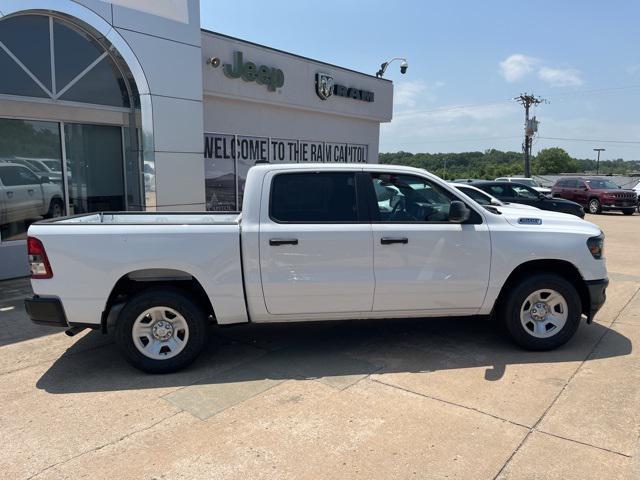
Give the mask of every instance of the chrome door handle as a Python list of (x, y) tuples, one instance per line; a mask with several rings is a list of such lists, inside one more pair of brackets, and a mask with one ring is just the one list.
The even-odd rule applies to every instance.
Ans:
[(292, 238), (273, 238), (269, 240), (269, 244), (272, 246), (291, 245), (298, 245), (298, 239)]
[(408, 238), (404, 237), (382, 237), (380, 241), (382, 245), (397, 244), (395, 243), (403, 244), (407, 244), (408, 242)]
[(27, 190), (29, 194), (33, 194), (34, 193), (34, 189), (29, 189)]

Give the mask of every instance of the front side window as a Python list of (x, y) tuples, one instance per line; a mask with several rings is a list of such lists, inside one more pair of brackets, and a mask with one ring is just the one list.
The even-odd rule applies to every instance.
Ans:
[(488, 187), (486, 187), (491, 195), (495, 197), (500, 199), (504, 198), (515, 197), (516, 196), (510, 186), (502, 185), (491, 185)]
[(371, 177), (376, 197), (376, 204), (377, 212), (374, 212), (374, 220), (385, 222), (397, 222), (401, 223), (414, 222), (449, 222), (449, 212), (451, 201), (456, 198), (443, 188), (427, 179), (412, 175), (372, 172)]
[(312, 223), (333, 223), (354, 222), (358, 221), (355, 174), (351, 172), (304, 172), (306, 173), (280, 174), (275, 176), (272, 181), (270, 204), (270, 217), (277, 222)]

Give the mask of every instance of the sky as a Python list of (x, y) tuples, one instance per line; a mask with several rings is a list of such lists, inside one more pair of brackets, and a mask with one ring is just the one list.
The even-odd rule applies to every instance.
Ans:
[(382, 62), (396, 56), (406, 57), (409, 64), (408, 72), (401, 76), (397, 62), (389, 67), (384, 77), (394, 81), (394, 120), (381, 126), (380, 151), (439, 152), (481, 151), (491, 148), (521, 152), (524, 118), (524, 109), (512, 99), (525, 91), (549, 100), (531, 111), (541, 124), (532, 151), (558, 146), (578, 158), (594, 158), (596, 146), (604, 148), (601, 159), (640, 160), (640, 120), (637, 113), (640, 100), (640, 2), (611, 0), (502, 1), (442, 0), (419, 1), (347, 0), (327, 2), (312, 1), (201, 0), (201, 24), (204, 28), (367, 73), (375, 73)]

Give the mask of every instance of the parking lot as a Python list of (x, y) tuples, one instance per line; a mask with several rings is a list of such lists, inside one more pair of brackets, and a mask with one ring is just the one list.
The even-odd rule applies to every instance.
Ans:
[(56, 330), (31, 325), (21, 304), (29, 291), (28, 280), (0, 281), (0, 430), (3, 448), (0, 465), (3, 478), (22, 479), (101, 478), (164, 479), (349, 478), (576, 479), (640, 479), (640, 358), (637, 347), (640, 337), (640, 214), (629, 217), (614, 213), (587, 217), (605, 231), (610, 284), (607, 302), (592, 325), (582, 325), (574, 339), (558, 351), (537, 353), (517, 349), (491, 321), (474, 318), (339, 322), (287, 325), (213, 327), (208, 349), (189, 370), (159, 377), (144, 374), (127, 365), (109, 336), (92, 331), (70, 338)]

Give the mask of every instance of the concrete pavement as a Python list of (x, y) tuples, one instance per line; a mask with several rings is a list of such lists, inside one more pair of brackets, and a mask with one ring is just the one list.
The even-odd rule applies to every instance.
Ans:
[(601, 225), (607, 236), (606, 255), (611, 278), (607, 303), (592, 326), (582, 325), (571, 343), (554, 352), (536, 353), (516, 349), (491, 322), (475, 319), (422, 319), (212, 328), (210, 346), (192, 368), (174, 375), (152, 376), (134, 370), (123, 361), (110, 337), (92, 331), (74, 338), (28, 323), (19, 299), (29, 291), (27, 282), (0, 282), (0, 431), (3, 447), (0, 459), (0, 477), (16, 479), (107, 478), (137, 479), (250, 478), (315, 479), (319, 478), (600, 479), (639, 479), (640, 391), (640, 310), (640, 257), (635, 242), (640, 231), (640, 217), (611, 214), (587, 218)]

